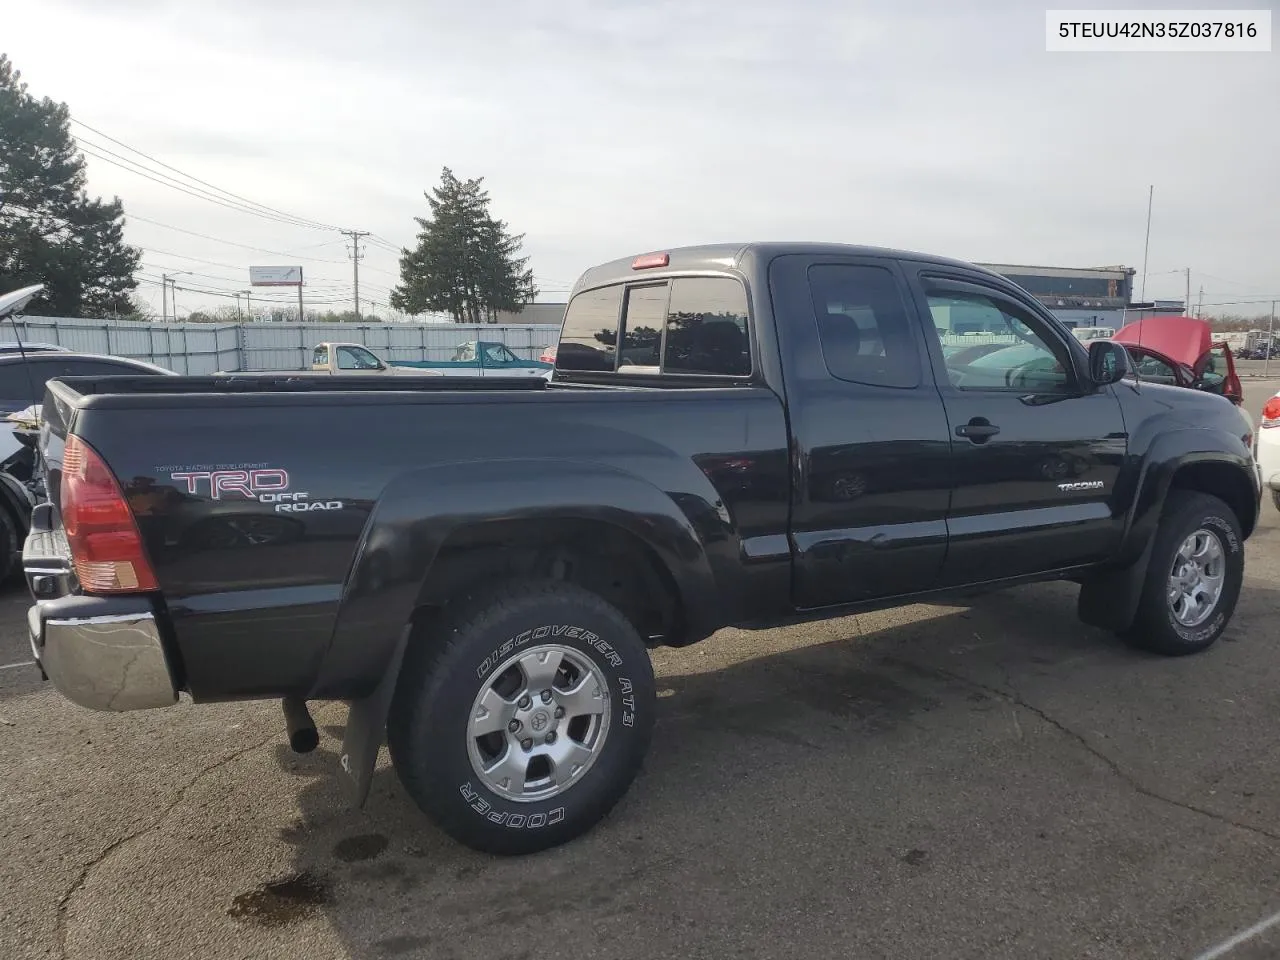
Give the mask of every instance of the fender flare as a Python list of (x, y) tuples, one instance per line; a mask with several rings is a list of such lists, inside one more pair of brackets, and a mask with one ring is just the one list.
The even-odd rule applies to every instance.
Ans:
[(1077, 605), (1077, 615), (1085, 623), (1115, 632), (1123, 632), (1133, 624), (1148, 572), (1156, 531), (1175, 477), (1182, 468), (1196, 464), (1215, 463), (1237, 468), (1253, 480), (1248, 457), (1219, 445), (1205, 449), (1205, 431), (1187, 429), (1160, 435), (1148, 451), (1136, 480), (1117, 564), (1108, 564), (1083, 582)]
[(1155, 529), (1176, 474), (1185, 467), (1199, 464), (1214, 463), (1236, 468), (1251, 486), (1256, 486), (1256, 478), (1251, 465), (1251, 452), (1239, 441), (1233, 450), (1213, 432), (1190, 427), (1158, 434), (1143, 456), (1126, 519), (1121, 555), (1127, 558), (1136, 558)]
[[(399, 637), (431, 577), (440, 549), (455, 531), (482, 523), (510, 520), (574, 519), (608, 523), (633, 535), (650, 549), (675, 585), (681, 611), (690, 632), (706, 636), (723, 625), (723, 605), (702, 523), (695, 524), (674, 498), (638, 476), (598, 462), (557, 459), (512, 458), (450, 462), (410, 471), (395, 478), (382, 492), (364, 530), (346, 580), (330, 643), (317, 671), (310, 698), (322, 699), (338, 688), (370, 690), (379, 683)], [(725, 547), (736, 552), (736, 538), (725, 537)], [(705, 505), (709, 516), (719, 516), (713, 506)]]
[[(445, 541), (460, 528), (494, 519), (485, 508), (488, 503), (503, 503), (502, 518), (573, 518), (609, 522), (637, 536), (659, 559), (675, 583), (680, 603), (694, 630), (713, 631), (720, 626), (717, 585), (703, 543), (693, 523), (672, 498), (647, 481), (619, 469), (588, 461), (507, 459), (443, 464), (403, 474), (385, 488), (362, 536), (344, 591), (330, 645), (310, 697), (323, 699), (326, 686), (348, 678), (354, 668), (369, 690), (362, 698), (351, 700), (340, 758), (342, 788), (351, 806), (362, 807), (366, 800), (409, 637), (409, 620)], [(370, 568), (382, 550), (400, 554), (385, 582), (380, 573), (368, 590)], [(430, 504), (430, 516), (421, 517), (423, 502)]]

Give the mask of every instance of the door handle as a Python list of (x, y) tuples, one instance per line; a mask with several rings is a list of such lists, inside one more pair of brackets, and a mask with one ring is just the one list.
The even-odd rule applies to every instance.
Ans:
[(985, 418), (975, 417), (966, 424), (959, 425), (955, 429), (956, 435), (970, 439), (973, 443), (983, 443), (992, 436), (1000, 433), (1000, 428), (989, 423)]

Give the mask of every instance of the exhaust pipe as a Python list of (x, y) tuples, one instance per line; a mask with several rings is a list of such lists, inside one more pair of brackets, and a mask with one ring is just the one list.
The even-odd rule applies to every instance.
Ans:
[(311, 752), (318, 746), (319, 738), (314, 722), (303, 699), (294, 697), (286, 697), (281, 702), (290, 746), (293, 751), (300, 754)]

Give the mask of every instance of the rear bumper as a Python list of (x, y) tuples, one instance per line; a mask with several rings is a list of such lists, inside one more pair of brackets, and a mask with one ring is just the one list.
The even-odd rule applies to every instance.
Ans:
[(128, 711), (174, 705), (178, 701), (177, 688), (165, 652), (152, 604), (146, 596), (92, 597), (70, 593), (74, 578), (57, 533), (41, 523), (35, 521), (22, 550), (24, 571), (35, 602), (26, 615), (32, 652), (40, 667), (63, 696), (82, 707), (103, 711)]

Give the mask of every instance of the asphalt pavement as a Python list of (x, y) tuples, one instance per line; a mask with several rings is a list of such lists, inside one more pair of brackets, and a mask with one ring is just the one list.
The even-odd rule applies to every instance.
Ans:
[[(80, 710), (59, 697), (28, 666), (21, 588), (0, 595), (0, 958), (155, 958), (345, 958), (734, 958), (1259, 958), (1280, 955), (1280, 924), (1229, 948), (1230, 939), (1280, 912), (1280, 658), (1272, 647), (1280, 604), (1280, 516), (1268, 500), (1247, 552), (1247, 581), (1236, 616), (1222, 640), (1205, 655), (1174, 660), (1140, 654), (1074, 619), (1075, 588), (1057, 584), (1023, 587), (962, 604), (922, 605), (758, 634), (729, 630), (687, 650), (657, 652), (660, 717), (647, 767), (614, 813), (586, 838), (535, 858), (501, 859), (473, 853), (440, 834), (411, 804), (383, 757), (366, 810), (346, 811), (332, 776), (346, 711), (321, 706), (322, 747), (308, 756), (289, 753), (277, 703), (226, 704), (110, 715)], [(1247, 405), (1255, 416), (1279, 383), (1250, 379)]]

